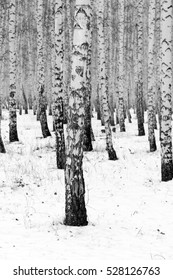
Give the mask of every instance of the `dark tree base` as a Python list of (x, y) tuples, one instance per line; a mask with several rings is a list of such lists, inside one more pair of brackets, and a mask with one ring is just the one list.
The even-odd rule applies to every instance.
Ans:
[(171, 161), (167, 163), (163, 163), (162, 161), (161, 168), (161, 180), (166, 182), (167, 181), (172, 180), (173, 176), (173, 162)]
[(101, 126), (104, 126), (104, 120), (102, 118), (101, 122)]
[(113, 161), (118, 160), (116, 153), (113, 147), (110, 149), (107, 148), (109, 160), (115, 160)]
[(92, 128), (91, 130), (91, 141), (95, 141), (95, 139), (94, 134)]
[(80, 198), (75, 196), (72, 198), (72, 202), (70, 211), (66, 212), (66, 216), (64, 221), (64, 225), (71, 226), (87, 226), (88, 224), (86, 211), (84, 199), (83, 197)]
[(116, 123), (118, 126), (119, 123), (119, 119), (117, 115), (116, 117)]
[(65, 167), (65, 163), (63, 157), (62, 159), (62, 154), (61, 157), (58, 153), (57, 155), (57, 168), (63, 170)]
[(155, 142), (155, 137), (153, 137), (153, 139), (149, 141), (150, 148), (150, 152), (153, 152), (157, 150), (156, 141)]
[(110, 120), (110, 125), (113, 126), (115, 126), (115, 122), (112, 116)]
[(93, 150), (92, 144), (88, 144), (90, 145), (83, 145), (83, 150), (84, 152), (88, 152)]
[(84, 151), (88, 152), (93, 150), (91, 138), (91, 135), (87, 136), (85, 134), (83, 144), (83, 151)]
[(18, 136), (17, 129), (15, 128), (10, 128), (9, 135), (9, 140), (10, 142), (14, 142), (19, 141)]
[(51, 134), (48, 127), (46, 113), (45, 111), (41, 113), (40, 116), (40, 120), (42, 132), (44, 138), (51, 136)]
[(143, 124), (139, 126), (138, 127), (138, 136), (144, 136), (145, 134), (145, 132)]
[(125, 129), (125, 125), (121, 125), (123, 126), (120, 126), (120, 132), (125, 132), (126, 130)]
[(88, 221), (84, 219), (75, 219), (77, 218), (72, 215), (68, 215), (68, 217), (67, 215), (64, 221), (64, 225), (69, 226), (79, 226), (77, 227), (82, 226), (86, 226), (88, 225)]
[(97, 110), (97, 120), (101, 120), (101, 115), (100, 110)]
[(6, 152), (1, 136), (0, 139), (0, 153), (6, 153)]

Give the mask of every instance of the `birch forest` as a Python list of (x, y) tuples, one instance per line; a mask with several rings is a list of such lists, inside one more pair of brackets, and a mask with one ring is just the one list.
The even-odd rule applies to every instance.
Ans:
[(169, 213), (173, 210), (173, 186), (172, 124), (173, 40), (172, 0), (0, 0), (0, 225), (0, 238), (2, 242), (0, 249), (0, 258), (21, 258), (28, 259), (33, 256), (40, 258), (79, 259), (91, 258), (110, 259), (134, 258), (139, 259), (168, 259), (173, 257), (171, 246), (171, 235), (173, 224)]

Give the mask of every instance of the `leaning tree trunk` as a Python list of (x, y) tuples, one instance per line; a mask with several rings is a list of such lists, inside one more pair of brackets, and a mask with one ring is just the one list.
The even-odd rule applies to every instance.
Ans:
[(15, 25), (15, 0), (10, 0), (9, 7), (9, 141), (11, 142), (18, 141), (17, 124), (16, 104), (16, 98), (15, 100), (16, 90), (16, 57), (15, 42), (16, 38)]
[(99, 57), (99, 88), (101, 92), (101, 106), (102, 110), (101, 110), (103, 115), (105, 128), (106, 136), (106, 143), (107, 147), (106, 147), (108, 154), (110, 160), (117, 160), (117, 156), (115, 151), (113, 147), (112, 138), (112, 134), (110, 124), (110, 111), (108, 103), (108, 99), (106, 85), (106, 77), (105, 56), (105, 52), (104, 31), (104, 23), (103, 18), (104, 4), (103, 0), (98, 0), (97, 2), (98, 16), (98, 37)]
[(55, 5), (55, 54), (56, 58), (54, 74), (55, 74), (54, 85), (54, 95), (53, 110), (54, 124), (56, 139), (56, 153), (57, 167), (60, 169), (64, 169), (65, 163), (65, 142), (64, 138), (63, 117), (63, 113), (64, 115), (63, 108), (63, 72), (62, 68), (63, 58), (63, 5), (61, 0), (56, 0)]
[(86, 60), (84, 56), (85, 48), (85, 44), (88, 44), (86, 35), (90, 26), (90, 0), (76, 0), (73, 41), (72, 60), (72, 69), (71, 86), (68, 99), (67, 120), (67, 139), (66, 156), (65, 177), (66, 191), (65, 224), (72, 226), (84, 226), (88, 224), (84, 198), (85, 192), (85, 186), (82, 167), (83, 155), (83, 140), (84, 118), (85, 107), (84, 102), (84, 95), (86, 91), (86, 74), (87, 76), (86, 67)]
[(138, 127), (138, 135), (141, 136), (145, 135), (144, 124), (144, 117), (143, 98), (143, 63), (142, 65), (143, 57), (143, 22), (142, 18), (143, 8), (143, 0), (138, 0), (137, 13), (138, 13), (137, 18), (137, 24), (136, 28), (137, 34), (137, 71), (138, 75), (137, 79), (136, 96), (136, 104)]
[(43, 49), (43, 0), (38, 0), (37, 15), (37, 89), (39, 96), (38, 100), (39, 108), (39, 118), (41, 125), (42, 133), (44, 138), (51, 136), (50, 132), (48, 128), (46, 110), (45, 85), (44, 86), (45, 81), (44, 66)]
[(155, 112), (154, 108), (155, 108), (155, 82), (154, 77), (155, 79), (154, 70), (154, 39), (155, 19), (155, 0), (150, 0), (149, 11), (149, 36), (148, 55), (148, 137), (150, 149), (150, 152), (153, 152), (157, 149), (156, 145), (155, 134), (154, 127), (155, 129), (155, 122), (154, 118)]
[(171, 28), (172, 24), (172, 0), (161, 0), (161, 175), (162, 181), (167, 181), (173, 179), (173, 171), (172, 148), (172, 123), (171, 125), (172, 111), (171, 105), (172, 97), (172, 62), (171, 64), (172, 56), (172, 41), (171, 43), (172, 37), (171, 32), (172, 32)]

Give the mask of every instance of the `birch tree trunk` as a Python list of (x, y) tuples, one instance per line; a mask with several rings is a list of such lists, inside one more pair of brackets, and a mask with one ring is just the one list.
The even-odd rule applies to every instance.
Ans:
[(0, 153), (5, 153), (5, 149), (2, 138), (1, 133), (1, 127), (2, 111), (1, 97), (2, 91), (2, 64), (3, 48), (3, 29), (5, 22), (5, 10), (2, 6), (1, 4), (0, 6), (0, 90), (1, 88), (0, 97)]
[[(161, 34), (160, 26), (161, 20), (161, 9), (160, 0), (155, 0), (155, 27), (154, 50), (155, 48), (154, 56), (155, 74), (155, 79), (156, 97), (156, 105), (158, 116), (159, 124), (159, 126), (160, 128), (161, 118), (160, 114), (161, 110), (161, 96), (160, 87), (161, 89), (160, 81), (161, 63), (160, 64), (161, 50), (160, 44)], [(161, 129), (159, 129), (159, 134), (161, 131)]]
[(120, 132), (124, 132), (125, 130), (124, 110), (124, 81), (125, 83), (124, 76), (124, 0), (119, 0), (119, 58), (118, 62), (119, 66), (118, 72), (119, 70), (118, 92), (118, 106), (119, 118)]
[(44, 66), (43, 47), (43, 0), (38, 0), (37, 13), (37, 91), (39, 95), (39, 118), (41, 126), (43, 137), (45, 138), (51, 135), (48, 128), (46, 112), (46, 108), (45, 89), (45, 79)]
[(55, 54), (56, 58), (54, 74), (55, 74), (55, 80), (53, 109), (54, 125), (55, 129), (56, 141), (56, 152), (57, 166), (59, 169), (63, 169), (65, 164), (65, 142), (64, 138), (63, 117), (63, 68), (62, 70), (63, 62), (63, 4), (61, 0), (56, 0), (55, 5)]
[(108, 152), (109, 159), (112, 160), (117, 160), (116, 152), (115, 151), (113, 147), (112, 139), (112, 135), (110, 125), (110, 112), (108, 103), (108, 99), (106, 87), (106, 77), (105, 56), (105, 52), (104, 31), (104, 24), (103, 17), (104, 5), (104, 1), (102, 0), (97, 0), (98, 18), (98, 38), (99, 58), (99, 82), (100, 86), (99, 87), (101, 94), (101, 104), (102, 110), (101, 110), (103, 115), (105, 128), (106, 136), (106, 148)]
[(88, 31), (90, 27), (90, 0), (76, 0), (75, 11), (74, 32), (73, 37), (72, 60), (72, 65), (71, 86), (68, 99), (67, 118), (67, 136), (66, 157), (65, 174), (66, 196), (65, 219), (64, 224), (71, 226), (84, 226), (88, 224), (84, 197), (85, 193), (85, 186), (82, 166), (83, 156), (83, 140), (84, 118), (85, 109), (84, 98), (87, 89), (86, 86), (87, 65), (86, 56), (86, 45), (88, 45)]
[(18, 137), (17, 128), (17, 123), (16, 104), (16, 98), (15, 100), (16, 92), (16, 55), (15, 42), (16, 38), (15, 25), (15, 0), (10, 0), (9, 7), (9, 140), (10, 142), (19, 141)]
[(171, 102), (172, 98), (172, 62), (171, 64), (172, 56), (172, 34), (171, 36), (172, 30), (172, 0), (161, 0), (161, 177), (162, 181), (167, 181), (173, 179), (173, 172), (172, 149), (172, 126), (171, 122), (172, 114)]
[[(91, 133), (92, 133), (91, 118), (91, 93), (92, 89), (91, 84), (91, 41), (92, 23), (90, 20), (90, 28), (87, 28), (86, 34), (87, 38), (87, 42), (85, 45), (85, 51), (84, 58), (85, 56), (87, 60), (86, 61), (86, 91), (84, 97), (85, 112), (84, 119), (84, 130), (83, 149), (85, 151), (93, 151)], [(92, 19), (92, 15), (91, 10), (92, 12), (91, 6), (89, 10), (88, 12), (90, 19)], [(91, 5), (91, 1), (90, 4)]]
[(154, 61), (154, 40), (155, 20), (155, 0), (150, 0), (149, 9), (149, 36), (148, 55), (148, 137), (150, 149), (150, 152), (154, 152), (157, 148), (156, 146), (155, 133), (154, 129), (155, 127), (155, 123), (154, 118), (155, 112), (154, 108), (155, 108), (154, 102), (155, 102), (155, 88)]
[(137, 5), (138, 3), (137, 10), (137, 14), (138, 12), (137, 19), (137, 79), (136, 98), (137, 119), (138, 123), (138, 135), (141, 136), (145, 135), (144, 126), (144, 118), (143, 99), (143, 62), (142, 64), (143, 58), (143, 22), (142, 18), (143, 10), (143, 0), (138, 0)]

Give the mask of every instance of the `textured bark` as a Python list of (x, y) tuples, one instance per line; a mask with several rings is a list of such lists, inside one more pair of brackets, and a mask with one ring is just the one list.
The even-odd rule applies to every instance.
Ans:
[(145, 135), (144, 124), (144, 117), (143, 98), (143, 67), (142, 63), (143, 59), (143, 23), (142, 19), (143, 5), (143, 0), (138, 0), (137, 13), (138, 11), (137, 22), (136, 30), (137, 32), (137, 71), (138, 75), (137, 77), (136, 96), (136, 108), (137, 112), (138, 130), (138, 135), (141, 136)]
[(56, 139), (56, 152), (57, 168), (62, 169), (64, 169), (65, 161), (65, 142), (64, 135), (63, 120), (64, 116), (63, 103), (63, 72), (62, 68), (63, 60), (63, 6), (62, 1), (60, 1), (56, 0), (55, 5), (55, 57), (56, 59), (55, 64), (55, 68), (54, 72), (55, 76), (54, 82), (55, 84), (53, 98), (53, 112), (54, 124)]
[[(161, 95), (160, 86), (161, 88), (160, 81), (160, 73), (161, 71), (160, 66), (161, 68), (160, 61), (160, 50), (161, 52), (160, 43), (161, 33), (160, 30), (160, 23), (161, 9), (160, 0), (155, 0), (155, 28), (154, 47), (155, 51), (154, 56), (155, 74), (155, 79), (156, 97), (156, 109), (158, 114), (159, 126), (160, 128), (161, 120), (161, 114), (160, 116), (161, 108)], [(159, 129), (159, 134), (161, 131), (161, 129)]]
[(118, 96), (118, 108), (119, 118), (120, 132), (124, 132), (125, 130), (125, 125), (124, 106), (124, 81), (125, 83), (124, 76), (124, 0), (119, 0), (119, 50), (118, 69), (119, 74), (118, 91), (119, 95)]
[(154, 39), (155, 19), (155, 0), (150, 0), (149, 11), (149, 36), (148, 55), (148, 141), (149, 139), (150, 152), (154, 152), (157, 148), (156, 146), (155, 133), (154, 131), (155, 127), (155, 118), (154, 120), (155, 112), (154, 100), (155, 98), (155, 84), (154, 77), (155, 79), (154, 70)]
[(44, 138), (51, 136), (48, 126), (47, 121), (46, 109), (45, 90), (45, 85), (44, 87), (45, 79), (44, 68), (43, 49), (43, 0), (38, 0), (37, 15), (37, 90), (39, 98), (38, 99), (38, 106), (37, 110), (38, 114), (38, 117), (40, 121), (42, 132)]
[(172, 0), (161, 0), (161, 177), (162, 181), (167, 181), (173, 179), (173, 172), (172, 149), (172, 123), (171, 125), (172, 111), (171, 105), (172, 95), (171, 91), (172, 89), (172, 62), (171, 64), (172, 56), (172, 46), (171, 42), (172, 38), (171, 34), (172, 30), (171, 31), (172, 13)]
[(15, 28), (15, 0), (10, 0), (9, 7), (9, 141), (11, 142), (18, 141), (17, 124), (16, 104), (16, 98), (15, 100), (16, 92), (16, 60), (15, 41), (16, 37)]
[(64, 60), (63, 64), (64, 72), (63, 78), (64, 88), (64, 124), (67, 123), (67, 111), (68, 97), (69, 89), (71, 78), (71, 64), (72, 66), (71, 57), (72, 48), (73, 38), (73, 33), (74, 13), (74, 0), (64, 0), (64, 11), (65, 9), (64, 16)]
[(98, 32), (99, 58), (99, 85), (101, 100), (101, 105), (103, 116), (105, 128), (106, 136), (106, 148), (110, 160), (117, 160), (116, 152), (115, 151), (113, 147), (112, 138), (112, 134), (110, 124), (110, 111), (108, 102), (108, 98), (106, 88), (106, 78), (105, 57), (105, 52), (104, 31), (104, 25), (103, 16), (104, 4), (103, 0), (97, 0), (98, 18)]
[[(0, 58), (0, 91), (1, 89), (0, 96), (0, 153), (5, 153), (5, 149), (2, 138), (1, 133), (1, 127), (2, 111), (1, 97), (2, 87), (2, 61), (1, 57)], [(1, 4), (0, 6), (0, 57), (2, 54), (3, 52), (3, 47), (2, 47), (4, 42), (3, 41), (3, 26), (5, 22), (5, 10), (2, 6)]]
[[(91, 90), (92, 92), (91, 83), (91, 39), (92, 25), (90, 21), (90, 26), (89, 24), (86, 28), (88, 29), (86, 31), (87, 41), (85, 45), (85, 50), (83, 54), (83, 57), (86, 57), (86, 91), (84, 97), (85, 110), (84, 123), (83, 150), (86, 151), (92, 151), (93, 149), (92, 144), (91, 131), (92, 133), (91, 120)], [(91, 9), (91, 7), (88, 12), (88, 13), (91, 19), (92, 18)]]
[(2, 107), (1, 100), (1, 95), (0, 98), (0, 153), (6, 153), (6, 152), (2, 138), (1, 133), (1, 124), (2, 114), (2, 110), (1, 105)]
[(113, 94), (114, 88), (114, 75), (113, 71), (114, 61), (113, 54), (114, 56), (113, 39), (112, 20), (112, 1), (110, 0), (106, 0), (104, 4), (104, 23), (105, 21), (104, 28), (105, 45), (106, 65), (106, 70), (107, 82), (106, 87), (107, 85), (108, 99), (110, 111), (110, 122), (111, 126), (114, 126), (115, 125), (114, 118), (114, 98)]
[(64, 224), (71, 226), (84, 226), (88, 224), (84, 197), (85, 193), (85, 186), (82, 167), (83, 155), (83, 139), (84, 117), (85, 108), (84, 105), (84, 95), (86, 91), (86, 78), (87, 72), (86, 57), (84, 56), (85, 50), (85, 45), (87, 42), (87, 26), (89, 29), (90, 17), (90, 0), (76, 0), (73, 41), (72, 60), (72, 67), (71, 86), (68, 99), (67, 122), (67, 136), (66, 157), (65, 174), (66, 196), (65, 219)]

